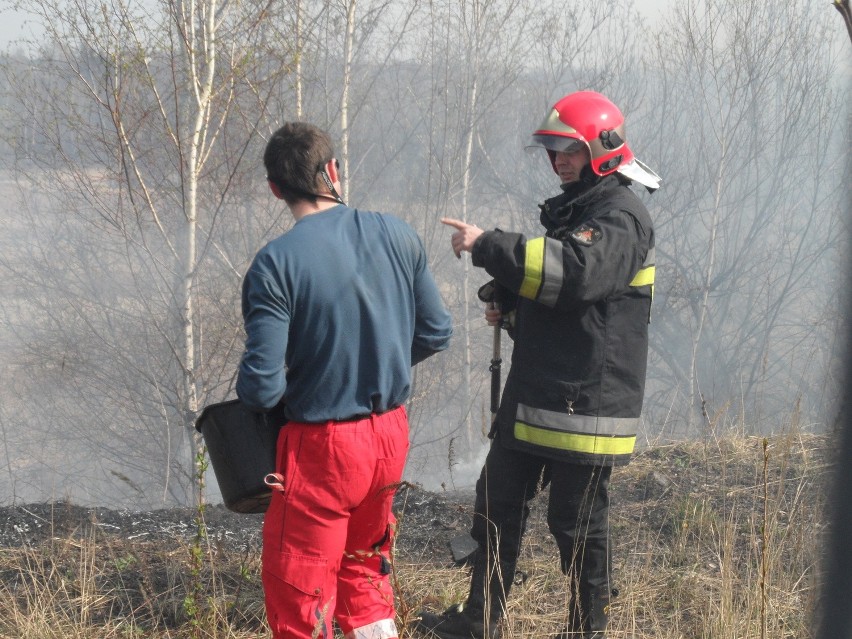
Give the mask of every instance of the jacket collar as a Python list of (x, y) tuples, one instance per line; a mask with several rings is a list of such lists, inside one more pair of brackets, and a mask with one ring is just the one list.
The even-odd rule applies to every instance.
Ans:
[(547, 200), (539, 206), (541, 223), (549, 232), (564, 227), (571, 222), (576, 215), (584, 211), (592, 204), (597, 201), (605, 194), (623, 182), (615, 173), (601, 178), (596, 176), (592, 179), (582, 178), (579, 182), (562, 185), (563, 193)]

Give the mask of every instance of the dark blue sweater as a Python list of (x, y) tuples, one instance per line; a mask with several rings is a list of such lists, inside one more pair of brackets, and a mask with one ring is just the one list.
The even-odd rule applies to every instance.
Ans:
[(362, 211), (342, 205), (301, 218), (290, 230), (260, 249), (243, 282), (242, 308), (246, 333), (246, 347), (240, 366), (236, 389), (240, 399), (253, 410), (268, 411), (284, 399), (287, 419), (304, 422), (343, 420), (400, 406), (410, 396), (411, 366), (448, 346), (452, 331), (451, 321), (429, 269), (421, 239), (407, 223), (391, 215)]

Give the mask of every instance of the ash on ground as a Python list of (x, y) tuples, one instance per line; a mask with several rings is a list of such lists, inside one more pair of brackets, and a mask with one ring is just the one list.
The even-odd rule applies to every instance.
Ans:
[[(170, 545), (190, 543), (198, 535), (197, 510), (192, 508), (174, 508), (140, 512), (100, 507), (85, 507), (62, 502), (15, 505), (0, 507), (0, 547), (38, 546), (52, 539), (82, 538), (111, 538), (134, 542), (150, 542)], [(444, 563), (453, 561), (450, 549), (450, 541), (469, 530), (472, 514), (473, 492), (433, 493), (407, 483), (396, 493), (394, 511), (398, 521), (397, 554), (415, 561)], [(231, 512), (220, 504), (205, 507), (204, 519), (208, 536), (214, 544), (235, 551), (260, 550), (263, 515)]]

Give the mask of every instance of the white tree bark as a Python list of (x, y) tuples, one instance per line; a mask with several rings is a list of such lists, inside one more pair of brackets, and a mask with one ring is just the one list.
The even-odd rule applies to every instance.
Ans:
[(349, 194), (350, 161), (349, 148), (350, 129), (349, 116), (349, 96), (352, 77), (352, 64), (353, 60), (356, 6), (356, 0), (347, 0), (346, 10), (344, 46), (343, 54), (344, 62), (340, 108), (341, 136), (341, 162), (342, 168), (341, 187), (342, 191), (341, 196), (343, 200), (348, 202)]

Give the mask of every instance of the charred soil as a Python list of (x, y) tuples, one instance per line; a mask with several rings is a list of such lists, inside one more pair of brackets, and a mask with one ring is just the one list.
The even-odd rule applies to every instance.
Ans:
[[(614, 607), (614, 618), (628, 614), (634, 625), (652, 624), (649, 610), (676, 618), (682, 628), (694, 623), (701, 597), (756, 576), (762, 567), (773, 569), (774, 611), (794, 634), (813, 609), (819, 562), (817, 543), (823, 532), (824, 495), (832, 459), (829, 438), (798, 435), (771, 441), (749, 438), (657, 447), (639, 453), (629, 466), (615, 470), (612, 483), (612, 525), (614, 544), (614, 579), (622, 592), (633, 589), (633, 598)], [(64, 502), (0, 506), (0, 617), (19, 621), (0, 622), (0, 638), (20, 634), (20, 619), (38, 615), (58, 615), (81, 627), (102, 629), (89, 636), (123, 636), (118, 628), (132, 628), (132, 637), (196, 635), (199, 626), (228, 628), (215, 636), (238, 637), (264, 630), (260, 561), (262, 515), (235, 514), (218, 505), (206, 507), (200, 528), (196, 509), (173, 509), (139, 512), (78, 506)], [(465, 578), (450, 543), (463, 538), (471, 522), (473, 492), (433, 493), (414, 485), (403, 485), (394, 501), (399, 523), (396, 554), (398, 596), (404, 600), (403, 613), (425, 605), (439, 608), (457, 597)], [(538, 618), (559, 614), (559, 597), (543, 591), (560, 587), (552, 577), (557, 553), (546, 526), (546, 494), (534, 499), (519, 574), (517, 625), (530, 608), (529, 597), (542, 596)], [(771, 566), (762, 550), (771, 544)], [(649, 631), (634, 636), (668, 636)], [(676, 602), (671, 596), (672, 589), (679, 588)], [(75, 613), (54, 610), (78, 607)], [(516, 637), (527, 634), (516, 626)], [(729, 573), (742, 569), (734, 580)]]

